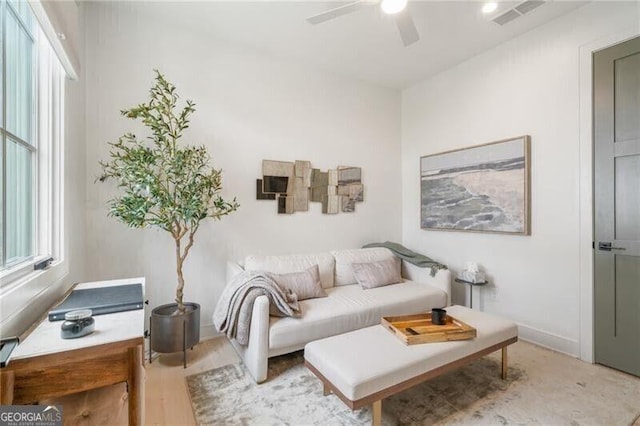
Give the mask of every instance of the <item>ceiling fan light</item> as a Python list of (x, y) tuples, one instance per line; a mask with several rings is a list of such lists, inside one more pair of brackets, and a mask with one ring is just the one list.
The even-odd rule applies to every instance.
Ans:
[(486, 2), (482, 7), (482, 11), (484, 14), (488, 14), (493, 12), (497, 9), (498, 5), (497, 2)]
[(382, 0), (381, 7), (382, 11), (388, 14), (395, 14), (400, 12), (405, 9), (407, 4), (407, 0)]

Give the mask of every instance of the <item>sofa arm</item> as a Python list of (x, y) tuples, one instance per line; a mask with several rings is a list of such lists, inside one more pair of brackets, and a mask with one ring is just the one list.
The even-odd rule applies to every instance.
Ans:
[(402, 275), (406, 278), (416, 282), (428, 284), (443, 290), (447, 296), (446, 304), (447, 306), (451, 305), (451, 272), (447, 269), (442, 269), (437, 271), (436, 275), (432, 277), (430, 268), (421, 268), (415, 265), (402, 261)]
[(250, 327), (249, 342), (247, 346), (240, 345), (234, 338), (230, 341), (238, 354), (243, 360), (249, 372), (257, 383), (264, 382), (267, 378), (268, 355), (269, 335), (269, 300), (265, 294), (256, 298), (253, 307)]

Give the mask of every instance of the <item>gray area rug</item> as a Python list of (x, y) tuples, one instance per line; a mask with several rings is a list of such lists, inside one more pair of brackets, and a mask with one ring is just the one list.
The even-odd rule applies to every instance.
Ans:
[[(371, 421), (370, 408), (352, 411), (334, 395), (322, 396), (322, 383), (304, 366), (302, 352), (269, 359), (269, 381), (259, 385), (254, 382), (242, 364), (229, 365), (187, 377), (187, 384), (197, 424), (324, 425), (369, 425)], [(509, 405), (514, 400), (522, 398), (514, 385), (528, 378), (517, 364), (509, 367), (508, 380), (500, 380), (500, 363), (494, 359), (482, 358), (465, 367), (414, 387), (383, 401), (383, 425), (427, 425), (437, 423), (466, 422), (462, 419), (455, 419), (456, 414), (466, 410), (477, 423), (492, 424), (522, 422), (522, 419), (514, 419), (500, 413), (496, 401)], [(481, 405), (474, 407), (481, 400)]]

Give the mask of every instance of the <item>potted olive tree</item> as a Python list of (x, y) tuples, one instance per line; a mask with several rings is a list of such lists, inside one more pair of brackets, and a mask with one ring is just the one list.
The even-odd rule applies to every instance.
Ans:
[(119, 194), (109, 201), (109, 215), (133, 228), (155, 227), (170, 233), (175, 243), (177, 283), (175, 302), (157, 307), (151, 312), (151, 349), (161, 353), (177, 352), (194, 346), (199, 340), (200, 305), (183, 301), (184, 280), (183, 267), (201, 223), (206, 218), (220, 219), (239, 208), (236, 200), (226, 201), (221, 197), (221, 171), (209, 166), (210, 158), (204, 146), (191, 146), (178, 143), (185, 129), (189, 128), (189, 118), (195, 110), (195, 104), (189, 99), (180, 111), (177, 106), (179, 98), (174, 85), (168, 82), (160, 72), (156, 70), (155, 83), (150, 92), (149, 102), (121, 111), (123, 116), (142, 122), (152, 133), (146, 138), (138, 139), (133, 133), (127, 133), (111, 144), (109, 162), (101, 162), (102, 173), (98, 180), (102, 182), (113, 179), (118, 186)]

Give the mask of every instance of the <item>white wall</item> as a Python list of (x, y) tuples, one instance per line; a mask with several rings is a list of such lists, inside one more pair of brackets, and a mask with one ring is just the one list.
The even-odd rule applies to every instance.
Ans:
[[(236, 196), (241, 205), (239, 211), (219, 222), (208, 221), (200, 230), (185, 269), (186, 281), (185, 300), (200, 302), (203, 308), (204, 334), (210, 333), (211, 315), (224, 284), (224, 270), (227, 259), (240, 259), (251, 253), (313, 252), (339, 248), (353, 248), (372, 241), (399, 240), (401, 235), (400, 196), (400, 95), (397, 91), (381, 88), (274, 58), (223, 42), (151, 16), (152, 3), (90, 3), (83, 3), (87, 29), (85, 34), (87, 61), (86, 135), (87, 155), (87, 278), (93, 280), (145, 275), (152, 306), (172, 302), (175, 282), (173, 240), (163, 232), (152, 230), (131, 230), (108, 216), (106, 202), (114, 193), (112, 185), (91, 183), (99, 173), (98, 160), (107, 159), (108, 143), (130, 129), (145, 134), (129, 120), (121, 118), (118, 111), (146, 100), (153, 76), (152, 70), (157, 67), (176, 85), (180, 94), (195, 101), (198, 108), (184, 140), (206, 145), (212, 155), (215, 167), (223, 169), (224, 196)], [(310, 160), (313, 166), (325, 169), (343, 165), (362, 166), (366, 201), (357, 205), (355, 214), (322, 215), (319, 204), (312, 203), (310, 212), (278, 216), (275, 201), (255, 201), (255, 179), (260, 177), (262, 159), (288, 160)], [(198, 3), (176, 6), (189, 7), (198, 14)]]
[[(579, 354), (579, 239), (580, 120), (579, 59), (581, 47), (629, 27), (639, 28), (640, 16), (638, 3), (604, 3), (590, 4), (465, 62), (404, 91), (402, 95), (402, 135), (403, 241), (406, 246), (420, 250), (448, 264), (455, 273), (461, 270), (465, 261), (475, 260), (484, 267), (493, 286), (477, 290), (474, 294), (474, 306), (515, 319), (519, 324), (522, 337), (570, 354)], [(507, 138), (528, 133), (532, 138), (532, 235), (527, 237), (457, 232), (427, 231), (420, 229), (419, 156)], [(465, 303), (467, 289), (454, 283), (454, 302)]]

